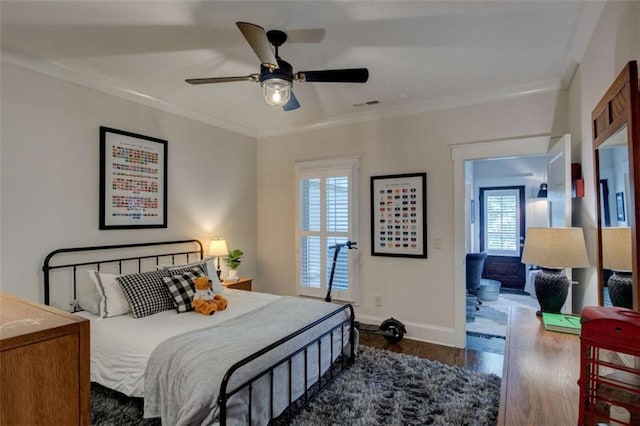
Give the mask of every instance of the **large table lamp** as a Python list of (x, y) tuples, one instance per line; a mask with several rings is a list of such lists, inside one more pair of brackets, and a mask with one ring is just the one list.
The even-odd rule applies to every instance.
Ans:
[(607, 281), (607, 285), (611, 301), (614, 306), (624, 307), (629, 309), (633, 309), (632, 280), (632, 258), (631, 229), (628, 227), (606, 227), (601, 229), (602, 235), (602, 268), (611, 270), (613, 273)]
[(229, 253), (227, 247), (226, 242), (224, 238), (213, 238), (210, 243), (208, 251), (208, 255), (212, 256), (217, 257), (217, 261), (216, 270), (218, 278), (219, 280), (221, 275), (220, 261), (220, 257), (227, 256)]
[(566, 300), (570, 284), (569, 280), (563, 272), (563, 268), (579, 268), (589, 266), (584, 237), (582, 229), (573, 227), (561, 228), (527, 228), (523, 253), (521, 261), (526, 264), (538, 265), (543, 269), (535, 275), (534, 284), (536, 295), (541, 308), (538, 315), (542, 312), (559, 313)]

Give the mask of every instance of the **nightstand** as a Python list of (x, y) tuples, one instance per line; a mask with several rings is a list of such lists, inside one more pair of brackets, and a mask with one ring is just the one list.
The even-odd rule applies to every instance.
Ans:
[(239, 278), (239, 280), (237, 281), (222, 281), (222, 285), (227, 288), (239, 290), (251, 291), (252, 289), (252, 279), (250, 278)]

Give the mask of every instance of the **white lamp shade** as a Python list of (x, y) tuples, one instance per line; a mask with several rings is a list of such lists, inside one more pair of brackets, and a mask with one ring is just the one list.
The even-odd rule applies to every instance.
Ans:
[(582, 228), (571, 227), (563, 228), (527, 228), (524, 247), (522, 258), (522, 262), (528, 264), (536, 265), (546, 268), (555, 269), (588, 267), (589, 264), (583, 232)]
[(228, 251), (225, 239), (221, 238), (213, 238), (210, 243), (208, 253), (211, 256), (228, 256)]
[(631, 227), (607, 227), (602, 229), (602, 258), (603, 268), (616, 271), (629, 272), (632, 270), (632, 256), (631, 231)]

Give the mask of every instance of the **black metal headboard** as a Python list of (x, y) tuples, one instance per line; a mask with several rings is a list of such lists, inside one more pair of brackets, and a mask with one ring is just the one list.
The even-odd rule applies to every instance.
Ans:
[[(203, 259), (204, 253), (202, 244), (199, 240), (192, 239), (188, 240), (113, 245), (65, 248), (54, 250), (46, 256), (43, 266), (44, 278), (44, 304), (50, 305), (50, 271), (60, 269), (68, 269), (73, 271), (73, 299), (76, 300), (77, 269), (82, 266), (95, 265), (99, 271), (102, 264), (118, 264), (119, 273), (122, 273), (122, 266), (124, 262), (138, 262), (138, 272), (142, 272), (142, 260), (147, 259), (155, 259), (158, 267), (160, 258), (171, 257), (171, 263), (174, 264), (176, 256), (186, 256), (188, 261), (190, 255), (199, 254), (199, 259)], [(67, 263), (56, 265), (52, 265), (53, 258), (57, 255), (65, 253), (87, 254), (91, 252), (103, 251), (109, 253), (114, 253), (113, 250), (142, 248), (156, 246), (166, 246), (168, 252), (122, 257), (106, 257), (103, 259), (93, 259), (76, 263)], [(193, 244), (199, 248), (186, 249), (185, 244)], [(179, 251), (175, 247), (172, 251), (169, 246), (181, 247)]]

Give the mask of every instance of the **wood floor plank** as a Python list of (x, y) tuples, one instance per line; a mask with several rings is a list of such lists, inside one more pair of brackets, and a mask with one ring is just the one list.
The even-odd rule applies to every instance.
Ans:
[(497, 354), (466, 349), (455, 348), (404, 338), (400, 343), (390, 343), (384, 337), (372, 334), (360, 333), (360, 344), (381, 349), (385, 349), (393, 352), (406, 354), (437, 361), (447, 365), (463, 367), (473, 371), (490, 374), (494, 374), (501, 377), (502, 375), (504, 356)]

